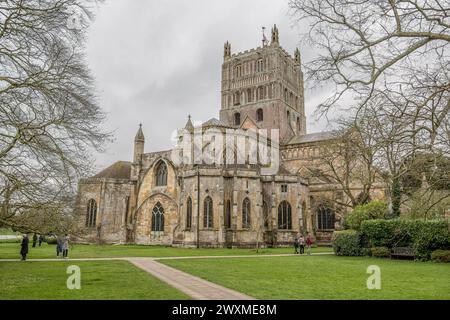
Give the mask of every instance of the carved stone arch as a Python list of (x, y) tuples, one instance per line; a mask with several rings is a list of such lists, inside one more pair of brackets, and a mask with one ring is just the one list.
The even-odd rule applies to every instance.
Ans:
[[(174, 185), (177, 181), (178, 175), (176, 168), (172, 161), (162, 156), (154, 160), (152, 163), (142, 176), (142, 179), (141, 179), (137, 189), (137, 205), (138, 207), (151, 195), (155, 193), (161, 193), (161, 188), (167, 190), (171, 190)], [(168, 172), (167, 181), (167, 186), (159, 187), (156, 186), (155, 174), (158, 166), (162, 161), (167, 167)], [(157, 187), (158, 191), (153, 190)]]
[(157, 196), (160, 196), (165, 198), (170, 202), (171, 202), (177, 206), (178, 208), (178, 205), (176, 199), (169, 195), (165, 193), (159, 192), (152, 192), (146, 199), (142, 201), (142, 202), (136, 210), (137, 213), (136, 218), (139, 219), (139, 215), (141, 214), (142, 209), (146, 203), (150, 201)]

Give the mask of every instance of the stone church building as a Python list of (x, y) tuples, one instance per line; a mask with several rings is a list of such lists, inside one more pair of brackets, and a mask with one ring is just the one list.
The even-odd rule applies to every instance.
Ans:
[[(220, 119), (212, 119), (203, 124), (199, 130), (213, 129), (221, 132), (238, 129), (244, 132), (253, 129), (279, 129), (280, 163), (275, 174), (263, 175), (262, 165), (246, 163), (238, 164), (180, 164), (173, 160), (174, 150), (144, 153), (145, 136), (140, 126), (134, 141), (134, 155), (132, 161), (119, 161), (91, 178), (80, 180), (76, 210), (85, 234), (84, 239), (90, 242), (127, 243), (197, 247), (242, 247), (291, 245), (299, 234), (311, 234), (320, 242), (329, 242), (332, 232), (341, 226), (341, 213), (325, 203), (327, 198), (342, 197), (342, 193), (333, 186), (310, 178), (309, 173), (320, 154), (320, 145), (334, 138), (331, 132), (307, 134), (305, 110), (304, 84), (300, 51), (296, 50), (293, 57), (280, 46), (278, 29), (274, 25), (270, 41), (264, 40), (261, 47), (232, 55), (231, 46), (227, 41), (224, 47), (224, 59), (222, 67), (222, 89)], [(196, 130), (190, 118), (182, 131), (192, 134)]]

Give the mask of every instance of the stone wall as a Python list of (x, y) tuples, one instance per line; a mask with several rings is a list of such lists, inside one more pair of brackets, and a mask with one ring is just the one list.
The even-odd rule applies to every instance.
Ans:
[[(79, 197), (77, 203), (77, 215), (79, 227), (85, 230), (85, 234), (81, 235), (82, 240), (89, 242), (112, 243), (126, 243), (126, 225), (127, 209), (129, 209), (129, 201), (132, 190), (132, 186), (129, 181), (110, 179), (88, 179), (80, 182), (79, 187)], [(88, 202), (92, 199), (96, 201), (97, 207), (96, 226), (87, 229), (85, 227)]]

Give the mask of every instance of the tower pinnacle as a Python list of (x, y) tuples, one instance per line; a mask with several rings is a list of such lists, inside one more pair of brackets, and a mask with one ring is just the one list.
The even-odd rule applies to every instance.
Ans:
[(299, 49), (297, 48), (296, 48), (294, 56), (294, 59), (297, 65), (301, 65), (301, 54)]
[(224, 59), (227, 59), (231, 57), (231, 44), (227, 41), (224, 46)]
[(279, 45), (279, 32), (277, 27), (276, 25), (276, 23), (272, 29), (272, 38), (271, 43), (275, 45)]
[(194, 127), (191, 120), (191, 115), (189, 115), (188, 118), (188, 120), (185, 126), (185, 129), (189, 131), (190, 132), (192, 132), (194, 129)]
[(139, 124), (139, 128), (137, 133), (135, 137), (135, 142), (142, 141), (142, 142), (146, 140), (145, 139), (142, 128), (142, 124)]

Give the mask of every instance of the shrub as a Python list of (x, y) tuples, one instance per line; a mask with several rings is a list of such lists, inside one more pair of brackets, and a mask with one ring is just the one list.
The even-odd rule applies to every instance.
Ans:
[(334, 232), (333, 237), (333, 248), (336, 255), (341, 256), (358, 256), (362, 255), (361, 248), (361, 240), (360, 233), (356, 231), (352, 230), (347, 230), (343, 231), (338, 231)]
[(361, 255), (364, 256), (370, 256), (368, 257), (372, 256), (371, 248), (368, 248), (363, 246), (361, 249)]
[(389, 248), (385, 247), (374, 247), (372, 248), (371, 249), (371, 254), (373, 257), (386, 258), (390, 257), (391, 252)]
[(388, 248), (409, 246), (414, 248), (416, 256), (422, 259), (429, 259), (432, 251), (439, 249), (446, 249), (450, 247), (449, 227), (448, 222), (443, 220), (408, 220), (397, 219), (393, 220), (378, 220), (364, 221), (361, 225), (361, 232), (363, 240), (367, 242), (369, 246), (376, 247), (386, 247)]
[(431, 254), (431, 258), (433, 261), (440, 262), (450, 263), (450, 250), (436, 250)]
[(47, 244), (51, 244), (52, 245), (57, 244), (57, 238), (53, 236), (50, 236), (46, 238), (46, 242)]
[(367, 243), (368, 247), (386, 247), (390, 248), (407, 246), (411, 243), (411, 239), (410, 235), (407, 231), (406, 225), (408, 221), (404, 220), (397, 219), (393, 220), (372, 220), (364, 221), (361, 225), (361, 230), (362, 236)]
[(387, 203), (378, 201), (374, 201), (364, 205), (360, 205), (354, 208), (353, 211), (347, 214), (345, 221), (345, 226), (350, 229), (356, 230), (360, 230), (361, 224), (364, 221), (368, 220), (383, 219), (387, 218), (389, 212)]

